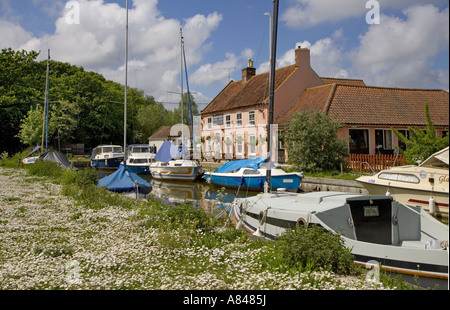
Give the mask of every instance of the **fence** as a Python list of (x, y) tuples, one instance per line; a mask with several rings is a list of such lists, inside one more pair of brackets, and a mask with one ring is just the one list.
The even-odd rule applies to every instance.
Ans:
[(358, 172), (376, 172), (396, 166), (406, 165), (406, 159), (401, 155), (391, 155), (381, 154), (377, 155), (359, 154), (350, 154), (350, 157), (345, 158), (345, 164), (347, 169)]

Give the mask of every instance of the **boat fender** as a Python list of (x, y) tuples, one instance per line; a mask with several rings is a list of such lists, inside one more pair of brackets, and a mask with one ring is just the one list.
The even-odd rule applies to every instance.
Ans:
[(385, 196), (391, 196), (391, 194), (389, 190), (389, 188), (385, 194)]
[(429, 213), (433, 215), (434, 215), (436, 211), (435, 206), (435, 202), (433, 197), (431, 196), (429, 200)]
[(296, 227), (301, 228), (306, 228), (307, 223), (305, 219), (301, 218), (299, 218), (296, 223)]

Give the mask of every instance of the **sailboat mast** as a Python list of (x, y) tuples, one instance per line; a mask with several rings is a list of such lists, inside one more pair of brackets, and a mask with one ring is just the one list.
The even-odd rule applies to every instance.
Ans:
[[(126, 0), (126, 40), (125, 61), (125, 80), (124, 101), (124, 153), (126, 153), (127, 141), (126, 136), (127, 138), (127, 87), (128, 89), (127, 83), (128, 63), (128, 0)], [(124, 158), (124, 165), (126, 162), (126, 158)]]
[[(181, 101), (180, 105), (181, 111), (182, 137), (182, 143), (184, 144), (184, 108), (183, 91), (184, 93), (183, 86), (183, 39), (182, 28), (180, 28), (180, 77), (181, 97)], [(182, 146), (185, 147), (184, 145)]]
[(43, 125), (42, 132), (42, 138), (41, 149), (44, 149), (44, 130), (45, 132), (45, 152), (47, 152), (48, 146), (48, 119), (49, 91), (49, 69), (50, 53), (50, 49), (48, 49), (47, 67), (46, 74), (45, 98), (44, 105)]
[[(278, 20), (278, 16), (279, 0), (273, 0), (273, 11), (272, 34), (271, 41), (270, 70), (269, 101), (268, 122), (267, 131), (268, 129), (267, 149), (269, 158), (272, 158), (271, 150), (272, 148), (272, 139), (271, 139), (273, 135), (271, 127), (273, 123), (274, 98), (275, 88), (275, 78), (276, 56), (277, 32)], [(269, 191), (271, 187), (270, 179), (271, 177), (271, 170), (269, 166), (266, 175), (266, 182), (268, 186)]]
[(191, 98), (189, 88), (188, 76), (186, 60), (184, 45), (182, 50), (184, 61), (186, 78), (187, 92), (188, 101), (189, 105), (189, 111), (191, 127), (191, 136), (192, 142), (191, 140), (192, 145), (193, 153), (194, 158), (196, 158), (196, 147), (195, 143), (194, 126), (192, 110)]

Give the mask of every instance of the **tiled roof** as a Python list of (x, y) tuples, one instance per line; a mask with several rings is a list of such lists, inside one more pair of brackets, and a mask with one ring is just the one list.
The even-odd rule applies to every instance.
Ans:
[(336, 84), (354, 86), (366, 86), (365, 82), (363, 80), (359, 79), (349, 79), (337, 78), (321, 77), (321, 80), (326, 84)]
[(160, 128), (149, 137), (149, 140), (157, 139), (158, 140), (162, 139), (166, 139), (171, 136), (170, 135), (171, 126), (161, 126)]
[(310, 88), (295, 101), (275, 122), (282, 126), (286, 125), (295, 112), (316, 109), (323, 111), (343, 124), (368, 125), (393, 125), (416, 126), (426, 125), (424, 114), (424, 106), (426, 101), (429, 105), (430, 113), (432, 121), (435, 126), (449, 126), (449, 93), (442, 90), (411, 89), (373, 87), (364, 87), (330, 84), (325, 86)]
[[(251, 79), (244, 83), (242, 81), (230, 82), (212, 101), (200, 114), (208, 114), (226, 111), (227, 110), (232, 110), (259, 104), (263, 104), (269, 96), (269, 73), (267, 72), (252, 77)], [(275, 81), (275, 90), (296, 70), (295, 64), (290, 66), (284, 67), (276, 70)]]

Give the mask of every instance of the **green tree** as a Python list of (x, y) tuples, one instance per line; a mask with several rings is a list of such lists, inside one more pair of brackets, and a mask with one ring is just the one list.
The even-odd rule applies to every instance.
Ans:
[(289, 156), (289, 160), (292, 161), (297, 169), (307, 172), (313, 172), (340, 169), (340, 164), (344, 162), (345, 156), (348, 156), (348, 148), (346, 140), (338, 139), (336, 135), (338, 130), (342, 127), (340, 123), (335, 121), (319, 111), (309, 111), (307, 112), (299, 112), (294, 115), (289, 123), (286, 137)]
[(436, 131), (430, 116), (428, 103), (425, 103), (424, 108), (425, 117), (427, 125), (425, 131), (417, 127), (408, 127), (409, 139), (393, 127), (393, 131), (402, 143), (403, 142), (406, 146), (406, 150), (400, 150), (400, 154), (404, 155), (408, 164), (416, 164), (426, 159), (434, 153), (448, 146), (449, 146), (449, 134), (442, 138), (436, 137)]
[(42, 136), (43, 114), (43, 110), (41, 106), (37, 106), (30, 109), (26, 117), (21, 122), (20, 126), (20, 130), (17, 136), (24, 145), (30, 146), (41, 145), (42, 141)]
[[(175, 123), (182, 123), (186, 125), (191, 125), (189, 102), (188, 93), (184, 93), (183, 96), (183, 100), (179, 102), (178, 109), (177, 107), (174, 111)], [(199, 115), (198, 108), (195, 102), (194, 98), (191, 93), (190, 97), (192, 112), (193, 116)], [(182, 114), (183, 112), (183, 116), (182, 118)]]

